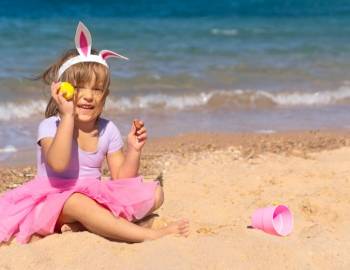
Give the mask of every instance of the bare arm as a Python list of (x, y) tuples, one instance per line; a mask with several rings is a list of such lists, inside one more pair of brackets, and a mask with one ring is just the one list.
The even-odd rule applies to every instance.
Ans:
[(58, 105), (61, 117), (61, 120), (54, 138), (43, 138), (40, 142), (44, 153), (45, 159), (50, 167), (56, 172), (63, 172), (67, 167), (70, 161), (71, 152), (72, 144), (72, 140), (74, 128), (74, 105), (72, 101), (67, 101), (63, 98), (62, 94), (57, 93), (59, 87), (59, 83), (53, 83), (51, 87), (51, 92), (52, 96)]
[(58, 127), (56, 134), (54, 138), (43, 138), (40, 142), (44, 153), (45, 159), (50, 167), (56, 172), (63, 172), (67, 167), (70, 161), (72, 142), (73, 131), (74, 125), (74, 117), (63, 117)]
[(128, 146), (125, 156), (121, 150), (107, 155), (107, 161), (109, 169), (110, 170), (112, 179), (129, 178), (137, 176), (139, 168), (142, 147), (143, 147), (147, 138), (147, 132), (142, 122), (139, 122), (140, 126), (136, 127), (134, 124), (128, 136)]
[(118, 151), (113, 153), (108, 154), (107, 157), (107, 162), (111, 175), (112, 179), (129, 178), (137, 176), (139, 167), (140, 157), (140, 151), (139, 153), (127, 152), (125, 156), (121, 150)]

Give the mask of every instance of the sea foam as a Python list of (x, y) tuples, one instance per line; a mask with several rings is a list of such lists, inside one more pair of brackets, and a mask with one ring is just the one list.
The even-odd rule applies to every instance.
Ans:
[[(235, 110), (247, 108), (251, 109), (283, 107), (293, 107), (300, 106), (304, 107), (333, 105), (350, 103), (350, 87), (344, 86), (336, 90), (332, 91), (303, 92), (294, 91), (270, 92), (262, 90), (240, 89), (230, 90), (226, 89), (214, 90), (206, 92), (181, 94), (160, 94), (160, 93), (122, 97), (118, 99), (108, 97), (106, 103), (106, 110), (113, 110), (125, 112), (133, 110), (161, 110), (165, 109), (186, 110), (205, 108), (210, 109), (218, 109), (222, 108)], [(20, 102), (18, 103), (14, 102), (0, 103), (0, 121), (8, 121), (14, 119), (25, 119), (37, 114), (43, 114), (46, 107), (46, 100), (33, 100), (26, 103)]]

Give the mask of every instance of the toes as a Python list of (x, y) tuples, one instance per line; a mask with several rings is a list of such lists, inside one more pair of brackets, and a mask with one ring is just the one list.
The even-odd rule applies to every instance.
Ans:
[(178, 222), (178, 232), (181, 236), (188, 237), (189, 235), (190, 230), (189, 229), (189, 221), (187, 219), (183, 219)]
[(166, 229), (170, 232), (169, 233), (177, 235), (177, 236), (188, 237), (190, 232), (189, 220), (185, 219), (181, 219), (168, 225)]
[(189, 227), (189, 221), (185, 219), (184, 220), (180, 220), (178, 224), (179, 228), (184, 228)]
[(178, 221), (178, 225), (181, 226), (188, 226), (189, 224), (189, 220), (185, 219), (182, 219)]
[(189, 229), (185, 229), (181, 231), (180, 230), (180, 235), (185, 236), (183, 237), (188, 237), (190, 232)]
[(69, 223), (67, 224), (63, 224), (61, 227), (61, 233), (68, 232), (78, 232), (83, 231), (86, 229), (79, 223)]
[(61, 233), (72, 231), (70, 227), (70, 226), (67, 225), (67, 224), (63, 224), (65, 225), (62, 225), (60, 231), (61, 229)]

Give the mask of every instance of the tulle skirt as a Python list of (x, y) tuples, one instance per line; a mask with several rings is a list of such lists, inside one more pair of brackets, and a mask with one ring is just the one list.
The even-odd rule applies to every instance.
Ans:
[(143, 218), (151, 209), (154, 205), (155, 193), (158, 182), (154, 181), (150, 182), (144, 182), (142, 177), (136, 177), (134, 178), (102, 181), (95, 179), (44, 179), (36, 178), (12, 190), (8, 191), (1, 195), (0, 200), (0, 242), (7, 242), (14, 236), (19, 243), (27, 243), (33, 234), (38, 234), (44, 236), (54, 233), (56, 223), (65, 202), (74, 193), (81, 193), (93, 199), (100, 204), (108, 209), (117, 217), (121, 217), (130, 221)]

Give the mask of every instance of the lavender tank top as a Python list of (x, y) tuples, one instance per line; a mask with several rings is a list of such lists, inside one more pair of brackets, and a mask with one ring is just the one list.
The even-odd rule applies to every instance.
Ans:
[(98, 123), (99, 134), (97, 151), (93, 152), (87, 152), (80, 149), (76, 141), (73, 139), (70, 164), (64, 172), (60, 173), (54, 172), (47, 163), (44, 157), (43, 151), (39, 143), (41, 139), (48, 137), (52, 138), (55, 136), (60, 119), (58, 116), (53, 116), (43, 120), (40, 124), (38, 129), (37, 144), (37, 177), (60, 178), (72, 179), (83, 178), (101, 179), (101, 169), (103, 161), (107, 154), (115, 152), (119, 150), (123, 147), (123, 141), (120, 132), (114, 123), (104, 118), (99, 118)]

